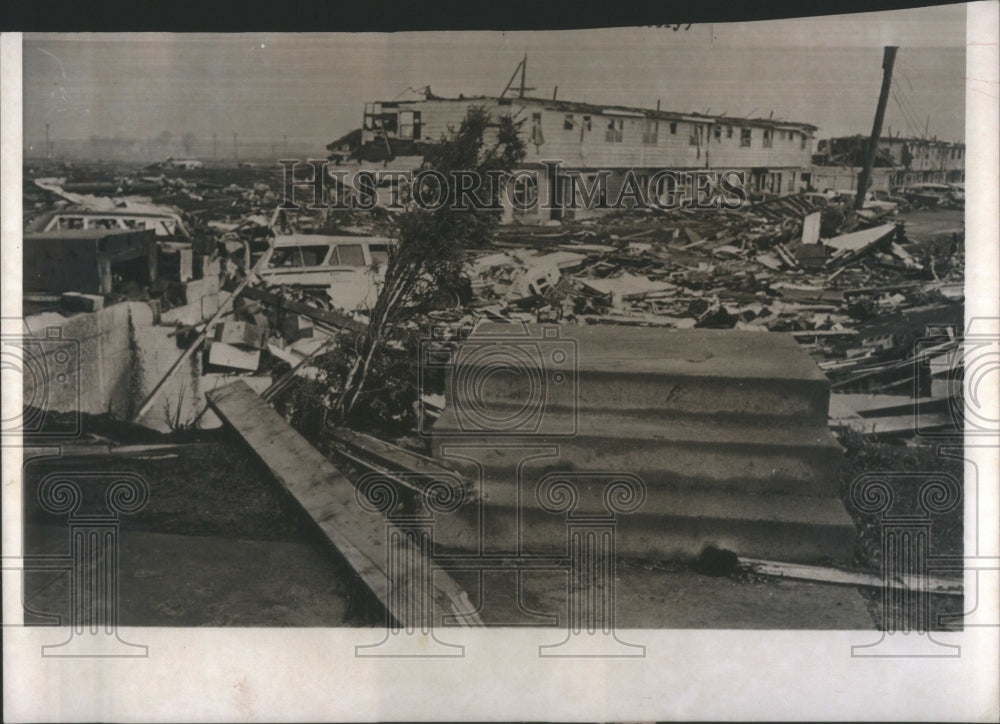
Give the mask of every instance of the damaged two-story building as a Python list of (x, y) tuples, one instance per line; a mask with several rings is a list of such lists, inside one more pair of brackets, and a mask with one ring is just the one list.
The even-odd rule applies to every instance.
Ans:
[[(871, 188), (885, 191), (922, 183), (963, 183), (965, 179), (965, 164), (966, 148), (963, 142), (949, 142), (932, 138), (901, 137), (897, 135), (880, 137), (871, 176)], [(829, 189), (846, 191), (855, 189), (869, 146), (869, 138), (859, 135), (820, 139), (807, 180), (818, 191)]]
[[(329, 144), (330, 158), (344, 165), (367, 169), (413, 170), (421, 166), (424, 145), (438, 140), (460, 124), (471, 107), (482, 107), (493, 116), (508, 115), (518, 121), (527, 151), (521, 166), (537, 173), (522, 176), (503, 202), (504, 220), (534, 223), (590, 216), (618, 199), (630, 171), (642, 187), (662, 198), (675, 199), (691, 192), (690, 171), (738, 171), (747, 195), (782, 195), (801, 191), (801, 172), (809, 167), (816, 125), (761, 118), (754, 119), (526, 97), (475, 97), (441, 98), (426, 91), (421, 99), (366, 103), (360, 137), (350, 135)], [(587, 203), (571, 191), (568, 176), (545, 173), (554, 161), (562, 171), (575, 175), (602, 195), (596, 202)], [(600, 175), (607, 177), (603, 188), (596, 184)], [(665, 170), (674, 174), (654, 176)]]

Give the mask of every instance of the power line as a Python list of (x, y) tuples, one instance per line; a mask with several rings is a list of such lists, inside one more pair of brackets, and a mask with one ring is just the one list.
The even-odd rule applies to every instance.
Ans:
[(897, 88), (897, 94), (904, 107), (906, 107), (914, 121), (915, 125), (919, 127), (919, 123), (917, 123), (918, 114), (916, 110), (906, 94), (902, 90)]
[(912, 135), (912, 120), (907, 110), (905, 109), (900, 101), (896, 91), (893, 87), (890, 91), (890, 96), (896, 105), (903, 118), (904, 123), (907, 129), (907, 134)]
[(895, 99), (901, 110), (905, 114), (911, 135), (915, 137), (919, 135), (920, 124), (918, 119), (919, 115), (901, 88), (897, 86), (895, 90)]
[(907, 129), (908, 135), (913, 138), (917, 135), (914, 130), (915, 126), (915, 122), (912, 115), (902, 103), (898, 94), (895, 89), (890, 88), (890, 95), (898, 107), (903, 116)]

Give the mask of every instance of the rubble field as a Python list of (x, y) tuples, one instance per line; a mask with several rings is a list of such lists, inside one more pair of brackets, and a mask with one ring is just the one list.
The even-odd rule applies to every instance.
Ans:
[[(911, 209), (903, 199), (855, 212), (847, 199), (804, 193), (767, 199), (739, 209), (624, 210), (590, 218), (528, 226), (515, 223), (501, 226), (487, 248), (466, 250), (467, 288), (458, 298), (445, 298), (428, 319), (451, 340), (462, 339), (480, 321), (652, 327), (667, 329), (732, 329), (792, 336), (828, 377), (832, 391), (828, 421), (848, 451), (842, 473), (842, 496), (862, 535), (854, 564), (873, 571), (879, 567), (876, 525), (851, 507), (847, 490), (858, 472), (934, 467), (961, 475), (961, 463), (934, 457), (932, 436), (960, 429), (955, 410), (961, 409), (964, 278), (964, 220), (961, 208)], [(377, 237), (385, 231), (387, 211), (281, 214), (281, 167), (218, 163), (185, 172), (159, 166), (136, 168), (121, 164), (37, 164), (24, 169), (24, 231), (38, 231), (56, 216), (92, 211), (151, 214), (182, 219), (183, 232), (157, 237), (159, 271), (154, 281), (115, 272), (112, 289), (99, 297), (101, 307), (124, 301), (150, 302), (161, 325), (173, 325), (179, 351), (197, 352), (197, 374), (247, 379), (266, 400), (286, 401), (300, 380), (316, 376), (315, 362), (343, 332), (365, 326), (365, 311), (339, 304), (337, 295), (318, 285), (290, 285), (264, 281), (255, 271), (277, 234)], [(128, 525), (149, 531), (295, 541), (301, 533), (295, 511), (251, 482), (264, 473), (211, 432), (203, 401), (198, 414), (175, 419), (166, 440), (207, 440), (206, 446), (180, 459), (137, 464), (156, 481), (155, 505)], [(413, 393), (417, 405), (404, 405), (392, 441), (408, 449), (423, 450), (413, 427), (433, 420), (446, 400), (426, 390)], [(187, 304), (185, 282), (217, 276), (225, 300), (208, 320), (164, 317)], [(89, 309), (67, 289), (62, 295), (26, 295), (26, 320), (70, 318)], [(961, 508), (935, 529), (936, 543), (947, 553), (961, 553)]]

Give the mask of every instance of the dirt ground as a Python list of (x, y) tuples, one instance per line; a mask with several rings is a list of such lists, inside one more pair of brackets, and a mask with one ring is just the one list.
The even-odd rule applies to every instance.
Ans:
[[(115, 461), (115, 468), (140, 474), (150, 486), (149, 502), (138, 514), (120, 517), (120, 625), (158, 626), (380, 626), (381, 616), (359, 590), (350, 570), (316, 537), (312, 526), (241, 445), (219, 432), (189, 452)], [(688, 565), (619, 561), (615, 597), (619, 628), (873, 629), (874, 625), (863, 596), (853, 587), (761, 578), (747, 581), (703, 575)], [(525, 573), (519, 585), (515, 571), (488, 574), (455, 574), (488, 625), (565, 625), (569, 582), (564, 572)], [(26, 553), (67, 554), (69, 537), (65, 519), (42, 511), (35, 498), (39, 481), (50, 472), (96, 472), (110, 469), (107, 459), (36, 461), (25, 467)], [(26, 578), (27, 607), (35, 612), (68, 615), (67, 577), (35, 572)]]
[[(384, 625), (379, 611), (373, 608), (344, 565), (317, 543), (249, 540), (122, 530), (119, 539), (120, 557), (118, 623), (124, 626), (282, 626), (361, 627)], [(853, 587), (770, 579), (741, 582), (729, 578), (703, 575), (682, 564), (654, 567), (631, 561), (619, 561), (615, 588), (616, 624), (619, 629), (666, 628), (794, 630), (872, 630), (874, 626), (863, 598)], [(500, 572), (455, 574), (487, 626), (567, 627), (570, 584), (566, 572)], [(66, 572), (38, 571), (25, 574), (26, 623), (44, 625), (54, 614), (67, 623), (70, 615), (68, 580)], [(28, 549), (32, 554), (67, 555), (68, 529), (58, 526), (30, 526), (27, 532)]]
[(904, 222), (905, 233), (910, 240), (917, 243), (933, 240), (937, 235), (961, 232), (964, 228), (964, 211), (959, 209), (930, 209), (913, 211), (900, 214), (899, 218)]

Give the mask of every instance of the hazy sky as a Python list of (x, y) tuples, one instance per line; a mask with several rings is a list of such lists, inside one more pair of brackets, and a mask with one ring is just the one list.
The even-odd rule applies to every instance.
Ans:
[(327, 142), (360, 125), (364, 101), (393, 99), (410, 87), (430, 86), (437, 95), (498, 95), (524, 53), (528, 55), (527, 85), (537, 88), (531, 94), (550, 98), (557, 84), (559, 99), (653, 107), (659, 99), (664, 109), (773, 117), (818, 124), (822, 136), (870, 132), (881, 79), (882, 45), (899, 45), (893, 96), (889, 103), (885, 125), (906, 134), (922, 134), (929, 117), (929, 134), (948, 140), (964, 139), (965, 67), (965, 7), (953, 5), (900, 11), (751, 23), (696, 25), (685, 31), (655, 28), (626, 28), (577, 31), (361, 34), (103, 35), (26, 35), (24, 43), (24, 134), (27, 142), (44, 138), (45, 124), (51, 122), (53, 138), (85, 139), (92, 135), (144, 138), (167, 130), (176, 135), (190, 131), (203, 139), (217, 133), (222, 140), (237, 132), (243, 140), (271, 141), (285, 135), (297, 142), (315, 143), (319, 153)]

